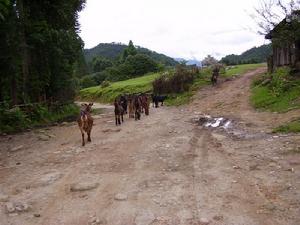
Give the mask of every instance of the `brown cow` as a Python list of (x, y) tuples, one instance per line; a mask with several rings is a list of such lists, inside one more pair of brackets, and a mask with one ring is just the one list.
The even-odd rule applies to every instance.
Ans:
[(146, 94), (142, 94), (140, 97), (141, 100), (142, 112), (145, 112), (145, 115), (149, 115), (149, 110), (150, 102), (149, 98)]
[(82, 146), (86, 145), (85, 144), (84, 132), (86, 132), (88, 136), (87, 142), (91, 142), (91, 132), (93, 124), (93, 119), (91, 115), (91, 108), (93, 104), (94, 103), (91, 103), (87, 104), (85, 103), (81, 105), (82, 107), (81, 112), (80, 110), (80, 115), (77, 120), (78, 125), (82, 135)]
[(119, 125), (121, 125), (121, 121), (124, 122), (123, 116), (124, 114), (124, 108), (122, 107), (120, 99), (116, 98), (114, 102), (114, 107), (115, 107), (114, 111), (115, 115), (115, 122), (116, 126)]
[(134, 98), (133, 100), (134, 96), (133, 95), (129, 95), (128, 98), (128, 110), (129, 118), (134, 118)]

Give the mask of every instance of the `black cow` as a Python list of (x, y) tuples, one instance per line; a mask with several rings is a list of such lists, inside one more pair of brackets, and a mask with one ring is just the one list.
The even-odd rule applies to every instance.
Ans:
[(159, 107), (159, 102), (161, 102), (161, 106), (163, 106), (164, 102), (167, 97), (168, 96), (162, 95), (156, 95), (152, 94), (151, 97), (152, 97), (153, 107), (155, 106), (156, 108)]
[(128, 100), (127, 96), (123, 95), (120, 97), (120, 103), (124, 110), (124, 114), (127, 114)]

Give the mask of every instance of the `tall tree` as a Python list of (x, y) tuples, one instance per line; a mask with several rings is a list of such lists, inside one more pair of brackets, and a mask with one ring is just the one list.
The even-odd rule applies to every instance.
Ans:
[(79, 63), (82, 58), (82, 53), (83, 43), (77, 33), (79, 29), (78, 16), (78, 12), (82, 10), (85, 4), (85, 0), (67, 0), (63, 1), (57, 0), (9, 0), (4, 11), (2, 2), (0, 5), (0, 48), (1, 52), (0, 71), (1, 75), (0, 82), (1, 86), (0, 93), (0, 101), (8, 100), (13, 104), (24, 102), (47, 101), (66, 101), (71, 100), (74, 94), (74, 76)]
[(124, 50), (121, 56), (121, 61), (124, 62), (125, 62), (128, 56), (133, 56), (137, 54), (137, 51), (133, 44), (132, 40), (130, 40), (128, 45)]

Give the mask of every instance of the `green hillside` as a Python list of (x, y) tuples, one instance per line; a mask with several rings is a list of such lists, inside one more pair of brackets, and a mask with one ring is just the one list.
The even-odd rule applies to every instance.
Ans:
[[(125, 93), (129, 94), (132, 93), (153, 92), (153, 88), (152, 84), (155, 79), (159, 77), (164, 73), (160, 72), (157, 72), (155, 73), (150, 73), (139, 77), (126, 80), (109, 83), (108, 86), (95, 86), (87, 88), (80, 90), (78, 98), (83, 101), (94, 101), (106, 103), (112, 103), (115, 97)], [(168, 100), (165, 102), (169, 105), (180, 105), (188, 102), (200, 87), (210, 84), (211, 68), (205, 68), (200, 71), (195, 77), (194, 81), (189, 91), (177, 94), (170, 94)], [(222, 73), (222, 77), (229, 77), (237, 74), (241, 75), (246, 72), (266, 65), (262, 64), (251, 64), (249, 65), (237, 65), (233, 67), (229, 67), (223, 75)]]
[(221, 62), (226, 64), (229, 65), (246, 64), (251, 63), (262, 63), (267, 61), (267, 57), (272, 53), (272, 49), (271, 44), (267, 44), (269, 45), (263, 45), (259, 47), (254, 47), (246, 51), (240, 55), (233, 55), (235, 54), (228, 55), (222, 58), (221, 61)]
[[(87, 63), (91, 62), (94, 57), (99, 56), (112, 60), (116, 60), (124, 50), (124, 49), (129, 46), (124, 44), (118, 43), (101, 43), (96, 46), (96, 47), (89, 49), (85, 49), (84, 51), (84, 55)], [(148, 55), (149, 56), (154, 60), (167, 66), (173, 66), (177, 64), (177, 63), (174, 59), (163, 54), (158, 53), (142, 47), (136, 46), (137, 53), (142, 54)]]

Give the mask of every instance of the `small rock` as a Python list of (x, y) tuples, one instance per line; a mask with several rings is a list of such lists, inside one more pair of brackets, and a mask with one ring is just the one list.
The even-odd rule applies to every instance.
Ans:
[(233, 166), (233, 169), (240, 169), (240, 167), (238, 166)]
[(270, 211), (272, 211), (276, 209), (276, 207), (273, 203), (269, 203), (265, 205), (264, 204), (264, 208)]
[(251, 164), (249, 167), (249, 169), (250, 171), (255, 170), (259, 169), (258, 168), (258, 164)]
[(286, 170), (289, 171), (293, 173), (295, 171), (294, 168), (290, 168)]
[(292, 184), (288, 183), (286, 187), (287, 191), (288, 190), (292, 189)]
[(119, 193), (115, 195), (114, 199), (118, 201), (124, 201), (128, 199), (126, 198), (128, 198), (126, 194)]
[(9, 202), (5, 204), (5, 208), (7, 213), (14, 213), (16, 210), (13, 203), (11, 202)]
[(25, 212), (29, 210), (30, 208), (28, 204), (26, 203), (16, 203), (15, 206), (16, 211), (19, 212)]
[(54, 183), (54, 182), (62, 177), (62, 174), (58, 172), (53, 172), (51, 173), (45, 174), (40, 180), (42, 186), (50, 185), (50, 184)]
[(278, 165), (276, 163), (272, 162), (271, 163), (270, 162), (268, 166), (271, 167), (276, 167)]
[(39, 140), (43, 141), (47, 141), (51, 138), (49, 136), (43, 135), (39, 135), (38, 138)]
[(95, 216), (93, 216), (92, 218), (91, 216), (90, 222), (89, 220), (88, 225), (106, 225), (107, 223), (108, 222), (104, 219), (100, 219)]
[(85, 191), (94, 189), (98, 187), (99, 185), (99, 183), (89, 182), (81, 182), (83, 183), (79, 183), (71, 184), (70, 187), (70, 191), (72, 192)]
[(9, 200), (9, 196), (4, 194), (0, 193), (0, 202), (7, 202)]
[(41, 215), (37, 213), (36, 214), (35, 212), (34, 217), (41, 217)]
[(22, 212), (26, 212), (30, 210), (30, 206), (26, 203), (20, 203), (22, 202), (15, 203), (9, 202), (5, 204), (5, 208), (7, 213), (11, 214), (12, 213)]
[(18, 146), (11, 149), (10, 148), (10, 152), (15, 152), (20, 150), (24, 148), (24, 146), (22, 145), (20, 145)]
[(207, 225), (211, 222), (206, 218), (200, 218), (199, 223), (199, 225)]
[(223, 216), (221, 215), (217, 215), (212, 218), (217, 221), (223, 220)]

